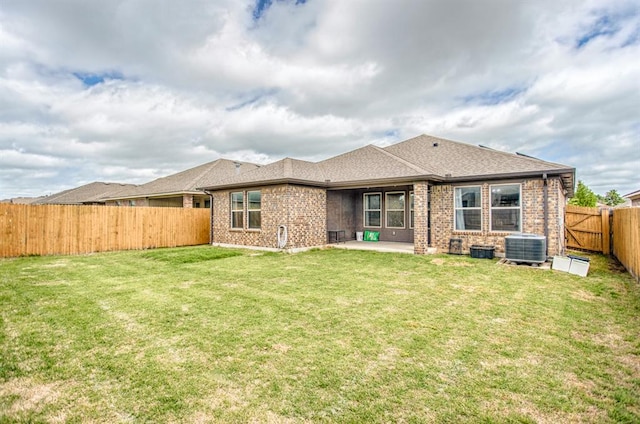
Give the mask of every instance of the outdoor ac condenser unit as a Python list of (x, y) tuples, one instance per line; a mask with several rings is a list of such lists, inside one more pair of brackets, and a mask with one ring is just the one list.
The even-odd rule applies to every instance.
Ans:
[(505, 259), (514, 262), (537, 263), (542, 263), (546, 261), (546, 236), (531, 234), (517, 233), (505, 237)]

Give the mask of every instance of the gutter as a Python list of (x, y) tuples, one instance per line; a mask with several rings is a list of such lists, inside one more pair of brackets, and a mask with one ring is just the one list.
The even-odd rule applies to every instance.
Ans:
[(545, 247), (546, 245), (545, 256), (549, 257), (548, 256), (549, 244), (549, 239), (548, 220), (549, 222), (548, 213), (549, 215), (548, 206), (548, 183), (547, 174), (543, 172), (542, 176), (543, 182), (543, 215), (544, 231), (544, 235), (546, 240)]

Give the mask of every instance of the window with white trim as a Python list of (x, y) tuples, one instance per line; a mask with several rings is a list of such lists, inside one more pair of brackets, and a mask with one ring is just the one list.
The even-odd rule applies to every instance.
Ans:
[(385, 196), (386, 224), (386, 228), (396, 228), (401, 229), (405, 228), (405, 192), (387, 192)]
[(381, 226), (382, 197), (381, 193), (364, 193), (364, 227), (369, 227), (380, 228)]
[(502, 184), (500, 185), (492, 185), (490, 189), (491, 191), (491, 231), (512, 232), (517, 232), (521, 231), (521, 184)]
[(232, 192), (230, 196), (231, 196), (231, 229), (244, 229), (244, 192)]
[(455, 187), (454, 198), (454, 207), (455, 211), (454, 216), (454, 229), (460, 231), (481, 231), (482, 227), (481, 186), (469, 186), (467, 187)]
[(247, 191), (247, 203), (248, 225), (249, 229), (261, 229), (261, 191)]
[(409, 207), (410, 219), (409, 228), (412, 229), (414, 228), (414, 193), (412, 190), (409, 194)]

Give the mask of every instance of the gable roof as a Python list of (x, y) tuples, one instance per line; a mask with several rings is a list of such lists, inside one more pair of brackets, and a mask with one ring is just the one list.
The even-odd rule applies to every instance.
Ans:
[(135, 186), (106, 198), (110, 200), (127, 199), (145, 197), (155, 197), (188, 194), (203, 194), (196, 188), (204, 186), (215, 184), (232, 176), (237, 175), (241, 175), (249, 170), (258, 169), (258, 165), (246, 162), (234, 161), (226, 159), (219, 159), (164, 177), (162, 177), (142, 185)]
[(113, 195), (127, 189), (136, 186), (131, 184), (112, 183), (102, 182), (94, 182), (57, 193), (41, 198), (32, 204), (73, 204), (100, 203), (104, 202), (102, 199), (107, 196)]
[(326, 160), (319, 163), (332, 183), (342, 183), (351, 182), (405, 178), (415, 176), (433, 175), (433, 172), (421, 166), (394, 155), (383, 149), (372, 145), (369, 145)]
[(295, 160), (288, 158), (236, 177), (233, 177), (210, 186), (201, 186), (208, 190), (266, 184), (289, 182), (332, 188), (362, 185), (409, 182), (417, 180), (446, 181), (450, 182), (483, 179), (511, 178), (550, 175), (560, 176), (569, 196), (573, 195), (575, 169), (564, 165), (545, 161), (525, 155), (502, 152), (492, 149), (425, 135), (420, 136), (383, 148), (370, 145), (315, 163)]
[(288, 181), (307, 182), (323, 182), (326, 178), (316, 163), (289, 158), (285, 158), (273, 163), (253, 169), (235, 176), (230, 176), (215, 185), (245, 185), (257, 182), (273, 184), (275, 183)]

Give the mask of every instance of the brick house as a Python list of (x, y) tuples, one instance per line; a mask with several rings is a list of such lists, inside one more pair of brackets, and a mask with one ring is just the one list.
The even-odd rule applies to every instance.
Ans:
[(285, 249), (294, 250), (328, 244), (328, 230), (344, 230), (347, 239), (355, 240), (356, 232), (370, 230), (379, 232), (381, 241), (413, 243), (415, 253), (426, 253), (428, 246), (446, 252), (451, 238), (462, 239), (464, 252), (473, 244), (493, 244), (498, 254), (504, 251), (504, 237), (515, 232), (533, 233), (547, 236), (548, 255), (560, 254), (564, 249), (564, 209), (567, 197), (573, 196), (575, 173), (574, 168), (529, 157), (429, 136), (423, 135), (383, 148), (371, 145), (315, 163), (288, 158), (243, 173), (211, 185), (201, 187), (212, 198), (212, 244), (278, 248), (278, 226), (287, 226), (288, 237)]
[(210, 199), (196, 188), (204, 185), (213, 184), (217, 181), (225, 179), (259, 167), (255, 164), (224, 159), (219, 159), (214, 161), (174, 174), (154, 180), (148, 183), (136, 186), (132, 185), (127, 188), (109, 196), (105, 196), (103, 200), (107, 205), (118, 206), (180, 207), (189, 208), (208, 208)]

